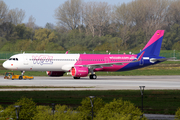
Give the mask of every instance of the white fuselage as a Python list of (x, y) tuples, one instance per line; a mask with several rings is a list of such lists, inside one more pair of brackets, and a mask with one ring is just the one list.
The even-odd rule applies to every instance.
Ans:
[(77, 61), (80, 55), (78, 54), (16, 54), (18, 55), (14, 55), (8, 60), (3, 63), (3, 67), (4, 67), (11, 70), (28, 71), (69, 71), (71, 68)]

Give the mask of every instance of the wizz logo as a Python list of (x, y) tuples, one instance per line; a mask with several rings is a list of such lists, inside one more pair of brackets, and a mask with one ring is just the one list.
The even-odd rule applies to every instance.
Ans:
[(41, 64), (39, 65), (48, 64), (53, 64), (53, 60), (52, 62), (53, 56), (45, 55), (39, 55), (41, 56), (35, 55), (37, 56), (32, 56), (33, 64)]

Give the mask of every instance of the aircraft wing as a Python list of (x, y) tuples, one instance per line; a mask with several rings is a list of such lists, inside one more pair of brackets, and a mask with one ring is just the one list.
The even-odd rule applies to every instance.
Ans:
[(107, 63), (101, 63), (93, 64), (83, 65), (83, 67), (91, 67), (96, 68), (109, 67), (115, 65), (123, 65), (125, 63), (130, 63), (139, 62), (136, 60), (134, 61), (121, 62)]
[(101, 63), (93, 64), (83, 65), (83, 67), (91, 67), (96, 68), (109, 67), (115, 65), (123, 65), (125, 63), (132, 63), (137, 62), (141, 60), (144, 54), (144, 52), (142, 52), (140, 56), (134, 61), (130, 61), (120, 62), (106, 63)]

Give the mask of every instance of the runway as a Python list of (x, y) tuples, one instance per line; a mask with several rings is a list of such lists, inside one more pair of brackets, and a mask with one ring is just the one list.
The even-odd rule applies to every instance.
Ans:
[(8, 80), (3, 78), (3, 76), (0, 76), (0, 86), (54, 86), (58, 88), (18, 88), (14, 89), (10, 88), (11, 89), (4, 88), (0, 88), (0, 91), (19, 91), (26, 90), (24, 91), (39, 90), (139, 90), (139, 86), (145, 86), (145, 89), (180, 89), (180, 76), (98, 76), (98, 78), (94, 80), (90, 79), (87, 77), (79, 79), (74, 79), (71, 77), (37, 77), (35, 76), (33, 80)]

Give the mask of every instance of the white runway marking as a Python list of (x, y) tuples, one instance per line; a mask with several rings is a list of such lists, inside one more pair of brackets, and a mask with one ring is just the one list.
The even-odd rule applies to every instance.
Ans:
[[(74, 79), (71, 77), (37, 77), (35, 76), (33, 80), (8, 80), (3, 78), (3, 76), (0, 76), (0, 86), (49, 86), (68, 87), (72, 87), (70, 88), (33, 88), (13, 89), (0, 89), (0, 91), (4, 91), (11, 90), (13, 91), (18, 90), (16, 91), (25, 90), (133, 90), (139, 90), (139, 86), (146, 86), (145, 89), (180, 89), (180, 76), (98, 76), (98, 78), (94, 80), (90, 79), (87, 77), (79, 79)], [(77, 88), (80, 87), (82, 88)]]

